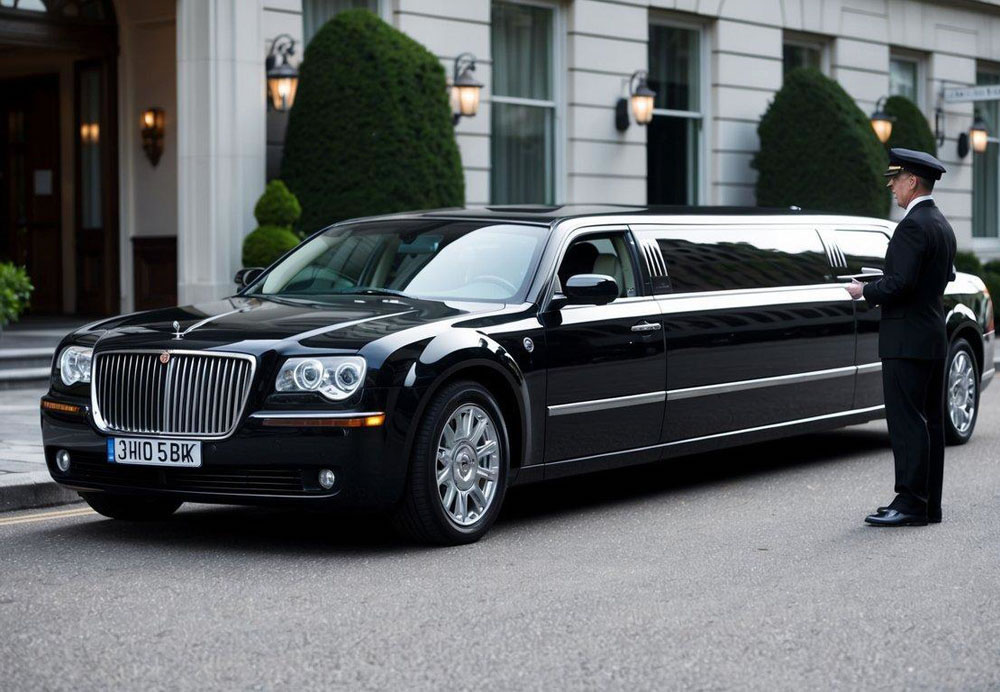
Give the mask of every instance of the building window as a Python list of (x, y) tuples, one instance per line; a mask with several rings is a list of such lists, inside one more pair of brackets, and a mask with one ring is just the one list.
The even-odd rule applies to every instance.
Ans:
[(920, 81), (922, 72), (919, 58), (909, 55), (894, 53), (890, 57), (890, 75), (889, 94), (903, 96), (922, 108)]
[[(983, 154), (973, 154), (973, 237), (986, 238), (997, 238), (1000, 221), (1000, 145), (1000, 101), (981, 101), (974, 104), (976, 115), (986, 121), (990, 133), (987, 149)], [(977, 85), (989, 85), (1000, 84), (1000, 69), (981, 69), (977, 71)]]
[(826, 41), (820, 38), (803, 35), (785, 33), (783, 41), (783, 76), (788, 74), (791, 70), (803, 67), (816, 69), (826, 73), (827, 69), (826, 60)]
[(344, 10), (353, 9), (367, 9), (376, 14), (379, 12), (379, 0), (302, 0), (303, 38), (303, 45), (308, 45), (312, 38), (325, 23)]
[(556, 100), (554, 39), (555, 35), (555, 9), (547, 6), (493, 2), (491, 18), (491, 35), (493, 66), (493, 83), (491, 101), (491, 202), (497, 204), (554, 203), (556, 196)]
[(647, 138), (647, 204), (699, 204), (701, 192), (699, 184), (704, 113), (701, 76), (702, 36), (699, 28), (652, 24), (648, 43), (649, 85), (656, 93), (653, 118), (648, 127)]

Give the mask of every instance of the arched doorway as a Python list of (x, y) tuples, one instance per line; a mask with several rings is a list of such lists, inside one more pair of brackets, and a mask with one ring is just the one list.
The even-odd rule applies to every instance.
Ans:
[(31, 302), (33, 314), (113, 315), (119, 307), (117, 80), (118, 29), (111, 0), (0, 0), (0, 231), (0, 260), (11, 260), (26, 266), (36, 288)]

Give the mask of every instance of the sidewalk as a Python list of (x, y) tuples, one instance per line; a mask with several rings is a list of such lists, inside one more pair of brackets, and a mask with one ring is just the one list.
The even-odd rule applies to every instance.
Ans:
[(33, 387), (29, 389), (9, 389), (0, 391), (0, 512), (80, 501), (78, 494), (58, 486), (52, 479), (45, 465), (39, 419), (39, 401), (47, 387)]

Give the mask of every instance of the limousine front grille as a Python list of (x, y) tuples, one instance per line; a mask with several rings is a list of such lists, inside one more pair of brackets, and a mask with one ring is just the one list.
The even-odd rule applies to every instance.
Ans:
[(246, 405), (255, 368), (255, 359), (250, 355), (183, 351), (135, 351), (96, 353), (93, 367), (92, 404), (95, 422), (102, 431), (133, 434), (147, 434), (192, 437), (220, 437), (228, 435), (234, 430)]

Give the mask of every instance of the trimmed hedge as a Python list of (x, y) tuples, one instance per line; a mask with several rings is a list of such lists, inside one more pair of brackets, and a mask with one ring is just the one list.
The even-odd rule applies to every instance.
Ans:
[(34, 289), (25, 268), (9, 262), (0, 262), (0, 327), (17, 320), (20, 315), (29, 305), (30, 296)]
[(267, 267), (286, 252), (299, 244), (300, 238), (292, 231), (284, 226), (259, 226), (244, 239), (242, 257), (243, 267)]
[(464, 179), (453, 129), (443, 66), (432, 53), (367, 10), (348, 10), (337, 15), (319, 30), (305, 50), (296, 99), (290, 112), (284, 147), (281, 177), (301, 201), (303, 214), (298, 228), (308, 233), (345, 218), (418, 209), (455, 206), (464, 204)]
[(302, 211), (299, 201), (288, 189), (284, 182), (280, 180), (273, 180), (267, 184), (264, 192), (257, 202), (254, 208), (254, 215), (259, 226), (279, 226), (289, 228), (300, 218)]
[(936, 156), (937, 152), (936, 141), (927, 120), (916, 104), (904, 97), (899, 95), (890, 97), (886, 101), (884, 107), (886, 113), (896, 117), (891, 134), (886, 146), (890, 148), (898, 147), (922, 151)]
[(758, 205), (780, 207), (797, 206), (818, 211), (884, 217), (888, 214), (888, 200), (882, 175), (887, 165), (887, 154), (874, 132), (868, 117), (838, 83), (814, 69), (800, 68), (790, 72), (758, 125), (760, 148), (751, 165), (758, 170), (756, 192)]

